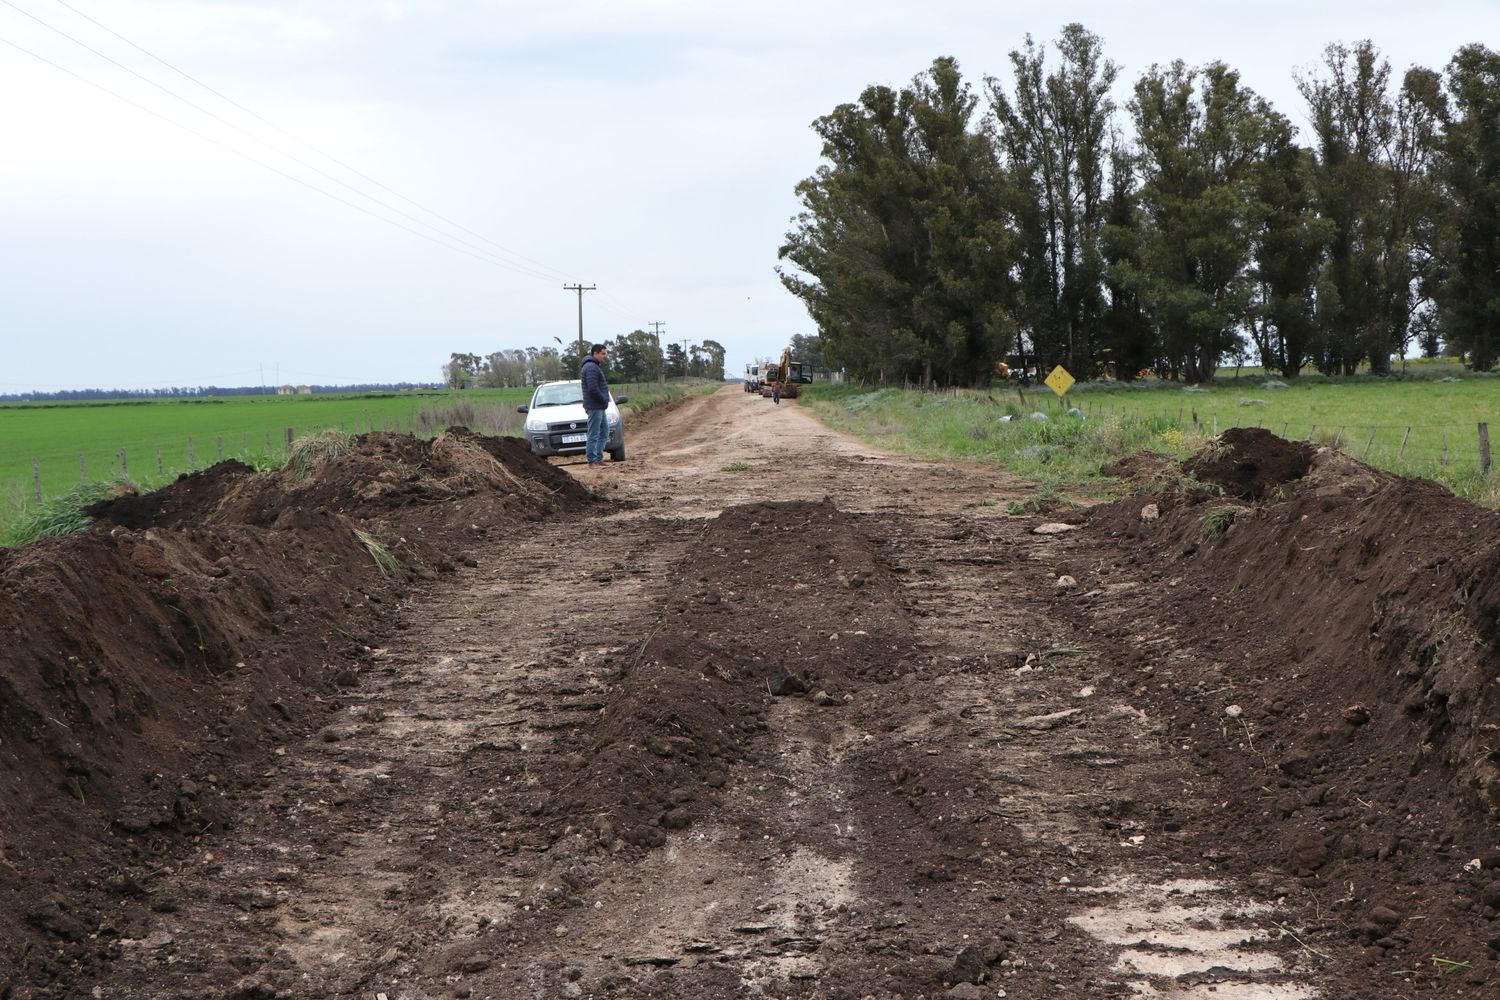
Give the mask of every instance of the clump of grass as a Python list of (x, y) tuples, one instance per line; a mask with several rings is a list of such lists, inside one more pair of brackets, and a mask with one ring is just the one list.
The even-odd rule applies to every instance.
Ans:
[(336, 460), (349, 450), (353, 442), (352, 436), (334, 429), (328, 429), (298, 438), (293, 444), (287, 456), (286, 466), (297, 480), (305, 479), (320, 465)]
[(399, 563), (386, 547), (370, 534), (360, 529), (355, 529), (355, 534), (368, 551), (376, 565), (383, 575), (390, 577), (398, 576), (401, 572)]
[(721, 468), (721, 472), (734, 473), (749, 471), (750, 465), (743, 461), (738, 461), (727, 464)]
[(1205, 536), (1211, 538), (1221, 536), (1228, 532), (1240, 515), (1246, 512), (1244, 508), (1233, 506), (1220, 506), (1211, 509), (1199, 517), (1200, 526)]
[(257, 472), (261, 473), (274, 472), (283, 467), (284, 461), (281, 456), (268, 452), (252, 452), (242, 456), (240, 460)]
[(1032, 495), (1020, 501), (1009, 501), (1006, 505), (1006, 513), (1015, 516), (1023, 516), (1047, 512), (1059, 509), (1080, 509), (1083, 505), (1058, 491), (1054, 486), (1048, 485), (1040, 488)]
[(136, 490), (134, 484), (123, 481), (83, 484), (26, 511), (0, 535), (0, 547), (19, 547), (46, 537), (55, 537), (85, 531), (94, 520), (83, 512), (83, 508), (103, 499)]

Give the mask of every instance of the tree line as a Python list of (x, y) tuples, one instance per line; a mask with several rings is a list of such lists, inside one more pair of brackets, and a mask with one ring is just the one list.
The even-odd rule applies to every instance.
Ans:
[(1120, 72), (1096, 34), (1069, 23), (1050, 48), (1030, 39), (1010, 54), (1010, 80), (987, 77), (977, 91), (945, 56), (901, 90), (876, 85), (814, 122), (825, 162), (796, 188), (802, 208), (780, 250), (782, 283), (803, 301), (817, 327), (827, 360), (869, 380), (983, 384), (999, 359), (1044, 370), (1059, 362), (1080, 378), (1110, 370), (1125, 379), (1144, 369), (1189, 382), (1208, 380), (1225, 357), (1252, 358), (1290, 378), (1311, 366), (1327, 374), (1388, 373), (1392, 357), (1452, 351), (1477, 371), (1494, 367), (1500, 347), (1500, 55), (1477, 43), (1461, 48), (1442, 72), (1414, 66), (1397, 79), (1373, 42), (1328, 45), (1317, 67), (1295, 81), (1312, 123), (1305, 145), (1288, 119), (1222, 63), (1153, 65), (1136, 80), (1122, 117), (1111, 94)]
[[(638, 329), (610, 340), (601, 341), (608, 349), (608, 376), (612, 382), (642, 382), (670, 378), (695, 377), (719, 380), (724, 378), (725, 348), (715, 340), (705, 339), (701, 344), (674, 342), (662, 346), (655, 335)], [(505, 349), (483, 355), (468, 353), (452, 353), (442, 368), (443, 383), (450, 388), (499, 387), (517, 387), (577, 377), (583, 359), (575, 342), (557, 347)]]

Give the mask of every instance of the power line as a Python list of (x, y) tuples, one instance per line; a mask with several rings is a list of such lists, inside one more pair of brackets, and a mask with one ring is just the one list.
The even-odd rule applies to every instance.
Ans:
[[(205, 108), (32, 14), (9, 0), (0, 0), (4, 4), (120, 69), (145, 82), (212, 119), (266, 146), (296, 163), (395, 213), (431, 230), (447, 243), (440, 244), (493, 264), (539, 280), (552, 280), (549, 276), (536, 270), (504, 260), (491, 252), (447, 233), (408, 213), (350, 185), (346, 182)], [(172, 124), (298, 183), (376, 218), (425, 238), (431, 238), (320, 188), (140, 104), (12, 42), (6, 43), (56, 68)]]
[(368, 175), (231, 98), (201, 80), (147, 49), (63, 0), (54, 0), (60, 5), (232, 106), (353, 174), (447, 224), (495, 248), (505, 255), (550, 272), (549, 281), (564, 277), (564, 273), (502, 245), (422, 204)]
[(355, 210), (445, 248), (496, 266), (515, 268), (490, 255), (484, 256), (458, 245), (429, 235), (328, 191), (165, 115), (63, 66), (4, 37), (0, 37), (1, 42), (77, 80), (95, 88), (151, 116), (247, 160), (256, 165)]
[[(341, 168), (457, 230), (495, 248), (495, 252), (443, 230), (355, 186), (131, 68), (9, 0), (0, 0), (3, 4), (204, 115), (386, 210), (437, 234), (435, 238), (327, 190), (148, 107), (2, 37), (6, 44), (161, 120), (341, 204), (435, 244), (525, 276), (544, 280), (564, 273), (510, 249), (416, 201), (287, 130), (63, 0), (55, 0), (61, 6), (245, 114), (303, 146)], [(625, 318), (636, 312), (606, 295), (599, 304)]]

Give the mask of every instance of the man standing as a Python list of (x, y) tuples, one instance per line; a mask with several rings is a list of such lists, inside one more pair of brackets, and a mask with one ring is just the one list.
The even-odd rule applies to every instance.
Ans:
[(584, 359), (580, 369), (583, 403), (587, 418), (586, 456), (589, 468), (604, 468), (603, 454), (608, 435), (607, 408), (609, 404), (608, 384), (603, 370), (608, 355), (604, 344), (592, 344), (589, 356)]

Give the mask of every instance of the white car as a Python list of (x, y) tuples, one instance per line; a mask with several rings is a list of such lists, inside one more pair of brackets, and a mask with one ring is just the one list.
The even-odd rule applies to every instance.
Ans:
[[(583, 407), (581, 379), (540, 383), (536, 388), (530, 404), (517, 406), (517, 412), (525, 414), (524, 435), (533, 453), (544, 456), (581, 453), (585, 451), (587, 438), (587, 415)], [(627, 403), (628, 397), (612, 395), (606, 412), (609, 430), (605, 448), (614, 462), (622, 462), (626, 459), (622, 417), (617, 405)]]

